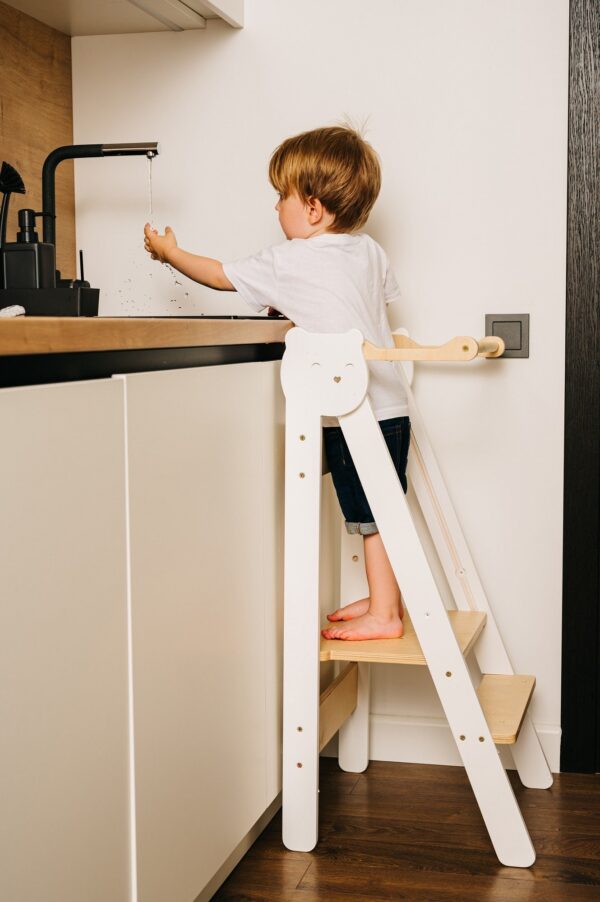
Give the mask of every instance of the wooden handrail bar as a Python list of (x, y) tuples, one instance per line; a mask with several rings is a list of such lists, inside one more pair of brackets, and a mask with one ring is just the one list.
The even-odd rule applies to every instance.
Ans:
[(363, 342), (364, 359), (371, 360), (411, 361), (469, 361), (478, 357), (499, 357), (504, 353), (505, 347), (504, 341), (500, 338), (495, 336), (486, 336), (478, 341), (468, 336), (459, 336), (440, 346), (421, 345), (407, 336), (395, 334), (394, 338), (395, 348), (380, 348), (367, 341)]

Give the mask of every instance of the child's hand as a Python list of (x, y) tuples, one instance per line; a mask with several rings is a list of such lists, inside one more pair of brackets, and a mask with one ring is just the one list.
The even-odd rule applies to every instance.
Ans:
[(146, 223), (144, 229), (144, 248), (150, 254), (152, 259), (158, 260), (162, 263), (166, 262), (170, 251), (177, 246), (175, 234), (169, 226), (166, 227), (164, 235), (159, 235), (156, 229), (152, 229), (149, 223)]

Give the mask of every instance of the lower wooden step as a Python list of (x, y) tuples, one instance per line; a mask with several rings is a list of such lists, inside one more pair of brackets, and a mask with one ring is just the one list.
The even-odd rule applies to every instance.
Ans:
[[(528, 675), (511, 675), (485, 674), (476, 692), (495, 744), (515, 744), (535, 686), (535, 677)], [(320, 752), (355, 709), (357, 700), (357, 683), (358, 671), (356, 662), (350, 662), (320, 697), (319, 748)]]
[(535, 677), (528, 675), (513, 675), (487, 674), (482, 677), (481, 683), (476, 691), (489, 728), (496, 744), (515, 744), (535, 686)]

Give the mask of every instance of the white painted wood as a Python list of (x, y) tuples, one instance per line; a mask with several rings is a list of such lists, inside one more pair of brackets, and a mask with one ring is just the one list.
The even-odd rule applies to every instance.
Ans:
[[(354, 330), (344, 335), (312, 335), (297, 328), (288, 333), (282, 376), (292, 428), (298, 429), (297, 417), (309, 419), (315, 412), (337, 415), (371, 506), (433, 679), (499, 860), (506, 865), (528, 867), (535, 859), (535, 851), (480, 706), (469, 671), (449, 623), (447, 613), (432, 574), (384, 440), (365, 393), (368, 378), (364, 361), (360, 359), (360, 335)], [(319, 564), (314, 559), (314, 538), (302, 531), (286, 533), (286, 569), (303, 582), (303, 595), (316, 604), (318, 580), (313, 578)], [(292, 514), (304, 512), (303, 525), (308, 528), (319, 524), (305, 495), (300, 499), (289, 468), (286, 479), (286, 507), (290, 492), (290, 524), (298, 525)], [(316, 701), (310, 685), (303, 688), (294, 671), (284, 685), (285, 708), (293, 703), (308, 711)], [(287, 814), (291, 827), (305, 834), (310, 828), (306, 814), (287, 802), (284, 790), (284, 822)], [(296, 615), (300, 599), (293, 598), (291, 587), (286, 597), (286, 622), (289, 613)], [(310, 657), (313, 640), (307, 633), (305, 651)], [(317, 472), (318, 455), (314, 452), (311, 467)], [(313, 479), (313, 496), (318, 496), (318, 480)], [(290, 728), (284, 713), (284, 738)], [(293, 654), (298, 657), (299, 633)], [(305, 564), (303, 580), (299, 562)]]
[(403, 595), (426, 660), (499, 860), (508, 866), (527, 867), (535, 861), (535, 853), (513, 791), (497, 753), (463, 657), (450, 626), (444, 606), (410, 516), (408, 506), (381, 433), (369, 404), (365, 400), (360, 408), (340, 418), (340, 422)]
[(319, 677), (319, 537), (321, 470), (321, 437), (320, 416), (307, 406), (288, 412), (286, 419), (286, 456), (285, 479), (286, 484), (284, 590), (284, 690), (283, 741), (283, 841), (287, 848), (298, 851), (309, 851), (316, 845), (318, 833)]
[(130, 902), (129, 853), (127, 648), (123, 386), (108, 379), (88, 382), (0, 390), (0, 704), (1, 738), (0, 897), (3, 901), (44, 899), (48, 902)]
[(370, 761), (369, 724), (370, 698), (370, 663), (359, 663), (358, 668), (357, 704), (354, 711), (339, 730), (338, 759), (340, 768), (347, 772), (360, 773), (366, 770)]
[[(370, 664), (359, 664), (358, 683), (357, 708), (340, 729), (338, 741), (338, 760), (341, 770), (359, 773), (367, 769), (369, 758)], [(349, 535), (342, 519), (341, 527), (340, 580), (340, 603), (344, 605), (368, 596), (368, 584), (366, 578), (364, 555), (364, 541), (361, 535)]]
[(204, 890), (278, 794), (281, 726), (279, 704), (281, 588), (276, 563), (281, 531), (283, 429), (279, 412), (279, 364), (275, 362), (232, 365), (127, 376), (133, 613), (133, 675), (135, 716), (139, 902), (162, 902), (166, 899), (194, 899)]
[[(356, 329), (347, 336), (331, 336), (325, 348), (319, 336), (313, 336), (300, 329), (293, 329), (286, 336), (286, 350), (281, 371), (282, 384), (286, 400), (286, 465), (284, 670), (283, 817), (283, 842), (289, 849), (307, 851), (313, 848), (318, 839), (318, 750), (319, 668), (319, 540), (322, 436), (320, 413), (334, 416), (343, 409), (359, 404), (366, 391), (368, 375), (362, 352), (362, 337)], [(332, 366), (333, 358), (327, 351), (337, 343), (341, 349), (351, 346), (352, 352), (339, 371)], [(355, 378), (348, 378), (351, 369)]]
[[(553, 781), (552, 771), (549, 766), (539, 737), (530, 714), (528, 711), (524, 719), (517, 741), (509, 750), (522, 783), (526, 787), (543, 789), (551, 787)], [(556, 770), (560, 769), (558, 764)]]
[(283, 726), (283, 797), (282, 830), (284, 844), (291, 850), (310, 851), (318, 840), (319, 673), (319, 544), (322, 438), (320, 413), (310, 392), (305, 392), (295, 379), (296, 373), (285, 359), (282, 365), (282, 385), (288, 402), (286, 410), (284, 612), (284, 703)]
[(342, 516), (340, 524), (341, 545), (340, 552), (340, 602), (342, 606), (368, 596), (369, 589), (366, 577), (363, 537), (357, 534), (349, 534), (346, 530)]
[(408, 397), (411, 422), (411, 443), (408, 474), (418, 500), (456, 604), (458, 610), (483, 610), (487, 615), (485, 636), (481, 639), (476, 652), (477, 661), (482, 671), (493, 673), (514, 673), (513, 669), (499, 634), (495, 619), (482, 586), (448, 493), (411, 388), (406, 381), (404, 386)]
[[(370, 716), (371, 679), (370, 666), (367, 662), (359, 665), (359, 677), (357, 707), (353, 714), (340, 729), (338, 739), (338, 762), (341, 769), (350, 772), (362, 772), (367, 769), (371, 754)], [(345, 605), (368, 596), (369, 590), (366, 577), (363, 536), (347, 533), (342, 516), (340, 523), (340, 604)], [(402, 366), (410, 382), (412, 382), (413, 370), (413, 362), (404, 362)], [(394, 330), (400, 334), (408, 334), (404, 328)]]
[[(487, 617), (485, 629), (474, 650), (474, 656), (481, 671), (485, 673), (514, 674), (513, 668), (443, 478), (422, 418), (405, 374), (401, 374), (408, 397), (411, 422), (411, 447), (409, 458), (408, 475), (417, 498), (458, 609), (484, 611)], [(511, 750), (518, 772), (524, 785), (537, 788), (548, 788), (553, 782), (552, 774), (528, 714), (517, 743)]]

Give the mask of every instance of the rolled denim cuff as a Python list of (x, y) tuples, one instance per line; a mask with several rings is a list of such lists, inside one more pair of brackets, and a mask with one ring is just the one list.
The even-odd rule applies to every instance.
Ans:
[(370, 535), (377, 534), (379, 531), (375, 522), (362, 523), (358, 522), (351, 522), (345, 521), (345, 525), (347, 532), (351, 535), (357, 534), (364, 535)]

